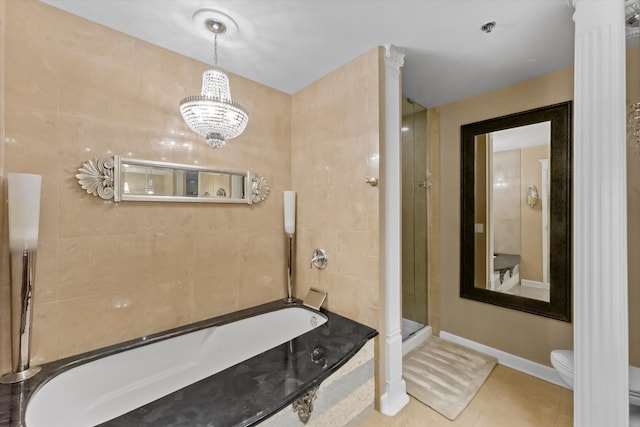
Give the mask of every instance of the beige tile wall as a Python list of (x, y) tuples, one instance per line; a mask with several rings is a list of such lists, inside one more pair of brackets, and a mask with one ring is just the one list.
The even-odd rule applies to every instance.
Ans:
[(500, 186), (492, 182), (493, 192), (493, 204), (494, 224), (493, 228), (494, 238), (494, 253), (521, 254), (521, 243), (520, 210), (521, 206), (520, 199), (521, 173), (521, 149), (493, 152), (493, 174), (495, 180), (502, 179), (506, 185)]
[[(282, 190), (291, 186), (291, 96), (231, 74), (232, 97), (247, 107), (251, 116), (247, 131), (220, 151), (210, 150), (201, 138), (186, 128), (177, 109), (181, 98), (198, 93), (204, 64), (157, 47), (32, 0), (0, 2), (0, 22), (6, 23), (6, 44), (3, 93), (6, 107), (5, 132), (0, 143), (0, 169), (3, 179), (9, 171), (43, 174), (42, 213), (38, 254), (32, 363), (44, 362), (282, 297), (285, 291), (284, 242), (282, 232)], [(267, 201), (253, 206), (105, 202), (84, 193), (73, 176), (86, 159), (113, 154), (241, 170), (252, 169), (266, 176), (273, 193)], [(9, 370), (8, 282), (6, 221), (2, 221), (2, 267), (0, 281), (0, 372)], [(368, 218), (359, 215), (357, 222), (368, 224)], [(354, 239), (353, 235), (340, 235), (341, 239)], [(334, 260), (339, 258), (331, 247)]]
[[(327, 308), (373, 327), (378, 327), (379, 309), (379, 187), (372, 187), (365, 183), (365, 175), (379, 176), (379, 71), (380, 51), (375, 48), (293, 95), (292, 112), (292, 188), (298, 192), (297, 255), (297, 295), (304, 296), (311, 285), (328, 291)], [(325, 248), (330, 262), (325, 270), (310, 269), (309, 262), (313, 248)]]

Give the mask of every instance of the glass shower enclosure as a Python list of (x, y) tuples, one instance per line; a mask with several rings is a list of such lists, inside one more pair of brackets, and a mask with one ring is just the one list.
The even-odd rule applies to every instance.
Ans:
[(428, 149), (427, 109), (403, 96), (402, 109), (402, 270), (402, 335), (404, 341), (428, 324), (428, 267), (427, 251), (428, 213), (427, 209), (428, 181), (427, 177)]

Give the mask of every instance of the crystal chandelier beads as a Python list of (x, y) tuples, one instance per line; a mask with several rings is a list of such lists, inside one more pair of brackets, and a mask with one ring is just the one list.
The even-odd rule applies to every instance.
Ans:
[(244, 108), (231, 100), (231, 95), (228, 77), (220, 68), (214, 67), (204, 70), (201, 95), (188, 97), (182, 100), (180, 104), (180, 111), (187, 125), (195, 132), (205, 137), (207, 144), (213, 148), (219, 148), (225, 145), (226, 140), (234, 138), (243, 132), (248, 122), (248, 114)]
[(180, 112), (188, 127), (200, 135), (204, 136), (208, 145), (213, 148), (219, 148), (225, 145), (226, 140), (237, 137), (245, 130), (249, 117), (247, 111), (237, 103), (232, 101), (228, 75), (221, 68), (217, 67), (217, 36), (225, 32), (227, 27), (224, 23), (213, 20), (207, 20), (203, 23), (207, 29), (215, 34), (214, 39), (214, 66), (205, 70), (203, 74), (201, 95), (184, 98), (180, 103)]

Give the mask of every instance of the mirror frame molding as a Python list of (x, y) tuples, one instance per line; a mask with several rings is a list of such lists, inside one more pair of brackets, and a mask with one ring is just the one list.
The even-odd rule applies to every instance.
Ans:
[[(572, 100), (557, 104), (525, 111), (461, 126), (461, 206), (460, 251), (460, 297), (474, 300), (569, 322), (571, 321), (572, 271), (572, 232), (571, 228), (572, 206)], [(551, 122), (550, 200), (549, 271), (550, 293), (550, 302), (547, 302), (475, 287), (474, 280), (474, 248), (475, 232), (474, 209), (474, 192), (475, 136), (501, 130), (533, 124), (547, 121)]]

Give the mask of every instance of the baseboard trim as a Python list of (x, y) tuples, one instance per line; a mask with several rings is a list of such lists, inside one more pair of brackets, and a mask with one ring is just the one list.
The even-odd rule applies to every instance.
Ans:
[(403, 356), (409, 352), (413, 350), (425, 342), (432, 334), (432, 328), (428, 325), (423, 328), (405, 340), (402, 345), (402, 350)]
[(521, 280), (521, 285), (536, 288), (548, 290), (550, 290), (550, 286), (549, 283), (544, 283), (539, 281), (535, 281), (524, 279)]
[(552, 368), (511, 354), (467, 339), (444, 331), (440, 331), (440, 338), (462, 345), (475, 350), (497, 358), (499, 363), (505, 366), (559, 386), (569, 389), (556, 371)]

